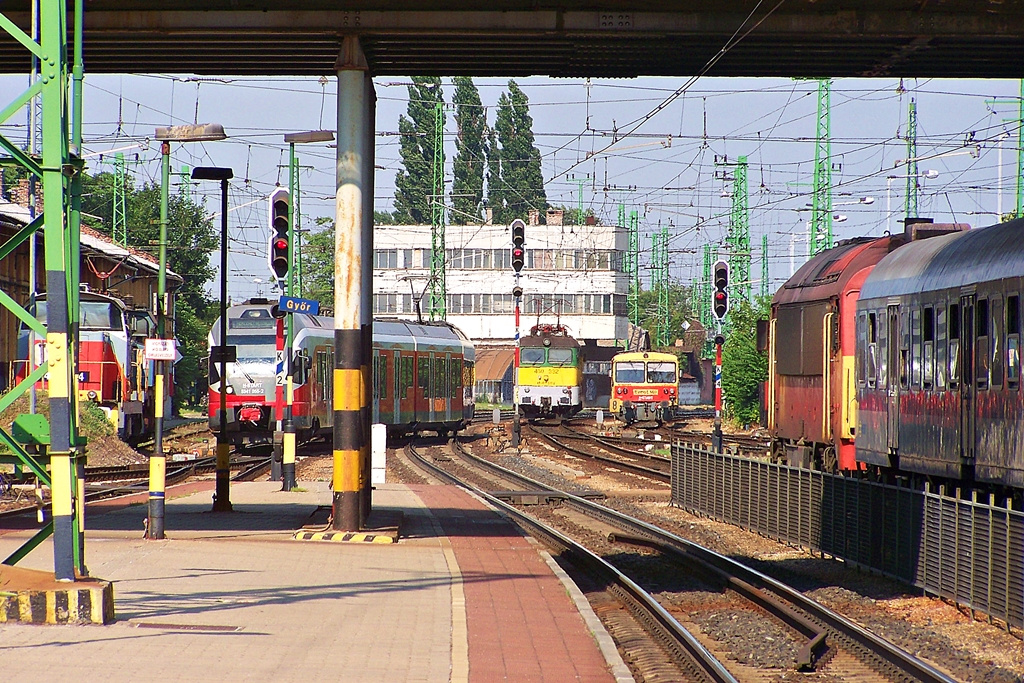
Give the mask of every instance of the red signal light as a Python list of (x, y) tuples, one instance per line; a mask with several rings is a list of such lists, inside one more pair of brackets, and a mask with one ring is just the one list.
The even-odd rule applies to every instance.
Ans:
[(274, 247), (277, 249), (286, 249), (288, 245), (287, 241), (283, 238), (277, 238), (274, 243)]

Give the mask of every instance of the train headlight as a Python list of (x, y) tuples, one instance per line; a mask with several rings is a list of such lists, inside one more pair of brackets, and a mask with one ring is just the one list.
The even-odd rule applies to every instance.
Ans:
[(566, 387), (562, 389), (563, 393), (567, 395), (570, 394), (570, 389), (567, 387)]
[(235, 393), (234, 387), (231, 385), (227, 385), (225, 392), (230, 395)]
[(87, 392), (87, 396), (89, 400), (93, 400), (94, 401), (96, 400), (98, 395), (96, 391), (92, 390), (91, 390)]
[(529, 393), (530, 389), (529, 387), (523, 387), (524, 394), (525, 393)]

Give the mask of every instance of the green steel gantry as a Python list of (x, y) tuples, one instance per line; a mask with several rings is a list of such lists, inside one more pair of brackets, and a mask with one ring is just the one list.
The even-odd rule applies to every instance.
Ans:
[(668, 245), (668, 231), (667, 226), (662, 226), (659, 230), (651, 235), (652, 248), (651, 269), (652, 289), (656, 297), (656, 317), (655, 346), (664, 347), (670, 343), (669, 336), (669, 268)]
[(431, 247), (429, 297), (429, 320), (446, 320), (446, 268), (444, 199), (443, 104), (437, 101), (435, 108), (433, 139), (434, 145), (432, 171), (432, 195), (430, 199), (431, 211)]
[(729, 232), (726, 240), (730, 248), (729, 260), (731, 296), (738, 300), (751, 301), (751, 256), (747, 176), (748, 164), (746, 156), (739, 156), (734, 166), (734, 179)]
[(907, 218), (918, 217), (919, 205), (919, 184), (917, 150), (917, 117), (916, 102), (912, 97), (909, 102), (907, 132), (906, 138), (907, 142), (906, 175), (906, 195), (904, 216)]
[[(1024, 137), (1024, 79), (1020, 79), (1019, 86), (1019, 96), (1015, 99), (998, 99), (986, 100), (986, 105), (1013, 104), (1017, 105), (1017, 117), (1013, 120), (1017, 133), (1016, 147), (1017, 159), (1016, 196), (1015, 209), (1012, 215), (1004, 212), (998, 218), (1001, 222), (1024, 217), (1024, 176)], [(1001, 187), (1002, 168), (998, 169)], [(1006, 122), (1007, 118), (1002, 120)]]
[(640, 319), (639, 310), (640, 277), (639, 258), (639, 219), (637, 211), (630, 211), (628, 227), (626, 221), (626, 212), (624, 204), (620, 204), (618, 213), (620, 226), (627, 227), (628, 233), (628, 244), (624, 264), (624, 268), (629, 285), (627, 297), (627, 305), (629, 320), (635, 327), (639, 326)]
[(116, 152), (115, 157), (114, 189), (113, 196), (113, 214), (112, 237), (114, 241), (127, 246), (126, 202), (127, 184), (127, 162), (122, 152)]
[(771, 293), (770, 288), (769, 277), (768, 242), (768, 235), (766, 233), (762, 235), (762, 245), (761, 254), (762, 268), (760, 294), (761, 298), (765, 299), (769, 297)]
[(818, 92), (814, 183), (812, 199), (812, 215), (809, 238), (809, 255), (813, 256), (833, 246), (832, 182), (831, 177), (832, 170), (830, 120), (830, 101), (831, 79), (818, 79)]
[(9, 565), (17, 563), (52, 534), (55, 578), (67, 582), (86, 575), (84, 539), (84, 444), (78, 434), (78, 396), (75, 371), (78, 345), (77, 333), (79, 316), (81, 178), (82, 87), (84, 75), (82, 55), (84, 0), (75, 0), (70, 15), (73, 21), (73, 65), (69, 64), (68, 7), (60, 0), (41, 0), (39, 8), (39, 39), (28, 35), (1, 13), (0, 28), (40, 61), (40, 77), (0, 111), (0, 124), (39, 97), (42, 116), (42, 156), (26, 153), (0, 134), (0, 147), (8, 156), (0, 160), (5, 165), (16, 165), (43, 181), (43, 212), (0, 246), (0, 259), (11, 257), (19, 246), (36, 238), (37, 230), (43, 231), (48, 323), (44, 326), (6, 291), (0, 288), (0, 303), (46, 342), (46, 362), (33, 370), (0, 400), (1, 413), (46, 376), (50, 414), (49, 420), (39, 414), (18, 415), (10, 433), (0, 427), (0, 441), (15, 455), (3, 457), (35, 474), (39, 481), (51, 489), (51, 520), (20, 548), (2, 562)]

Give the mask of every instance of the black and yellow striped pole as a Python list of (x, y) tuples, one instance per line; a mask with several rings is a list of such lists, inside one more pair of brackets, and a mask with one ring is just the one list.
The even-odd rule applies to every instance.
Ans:
[(365, 59), (356, 36), (345, 36), (338, 62), (338, 127), (335, 267), (335, 343), (333, 416), (334, 420), (333, 525), (336, 530), (359, 531), (368, 508), (365, 485), (368, 475), (369, 433), (369, 364), (371, 356), (372, 314), (366, 304), (371, 293), (364, 291), (364, 269), (372, 271), (372, 263), (364, 259), (364, 244), (371, 241), (372, 231), (367, 231), (363, 213), (371, 209), (365, 205), (367, 141), (367, 109), (365, 101), (369, 76)]

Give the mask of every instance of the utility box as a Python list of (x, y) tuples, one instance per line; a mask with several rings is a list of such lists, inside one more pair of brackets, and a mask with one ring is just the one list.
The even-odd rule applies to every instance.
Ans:
[(382, 424), (373, 424), (371, 427), (371, 484), (381, 484), (386, 483), (386, 448), (387, 434), (386, 425)]

